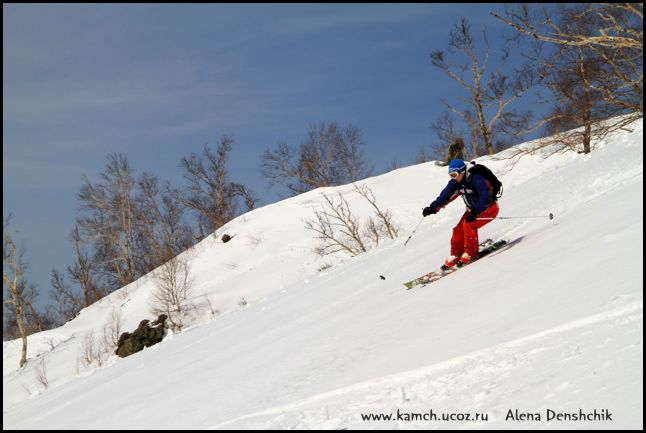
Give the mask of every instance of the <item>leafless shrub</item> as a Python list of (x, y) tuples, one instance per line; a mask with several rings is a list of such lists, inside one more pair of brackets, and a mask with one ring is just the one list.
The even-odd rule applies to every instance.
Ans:
[[(95, 365), (100, 367), (111, 357), (117, 345), (119, 337), (122, 331), (122, 317), (119, 309), (114, 308), (111, 313), (101, 332), (100, 336), (97, 338), (93, 331), (87, 332), (83, 337), (79, 359), (81, 364), (86, 368)], [(77, 362), (77, 373), (78, 371), (78, 360)]]
[(154, 315), (166, 314), (173, 330), (180, 330), (183, 326), (183, 322), (186, 318), (187, 314), (195, 308), (191, 295), (191, 290), (193, 281), (190, 276), (190, 264), (187, 255), (182, 255), (174, 258), (163, 265), (153, 273), (156, 284), (156, 288), (153, 294), (153, 302), (152, 311)]
[(380, 235), (379, 227), (376, 221), (371, 217), (369, 217), (366, 223), (363, 233), (366, 238), (368, 238), (376, 247), (379, 243)]
[(80, 356), (82, 363), (86, 368), (92, 366), (96, 362), (100, 367), (102, 364), (101, 353), (100, 348), (95, 338), (93, 331), (90, 331), (84, 335), (81, 347), (81, 351)]
[(109, 345), (110, 349), (117, 346), (119, 338), (122, 332), (122, 319), (121, 310), (117, 308), (113, 308), (110, 315), (108, 322), (104, 326), (104, 336), (106, 340), (107, 345)]
[(318, 250), (321, 255), (333, 254), (337, 252), (344, 251), (352, 256), (356, 256), (367, 251), (361, 232), (360, 224), (358, 219), (352, 215), (347, 202), (340, 192), (338, 193), (339, 203), (325, 193), (321, 193), (325, 202), (323, 210), (319, 211), (315, 211), (315, 219), (305, 219), (305, 226), (308, 230), (312, 230), (317, 234), (317, 238), (322, 241), (322, 245)]
[(39, 384), (46, 390), (49, 384), (48, 382), (46, 364), (45, 360), (45, 356), (41, 356), (39, 361), (35, 369), (36, 379)]
[(398, 235), (398, 229), (392, 221), (392, 213), (390, 210), (382, 211), (377, 204), (375, 195), (371, 189), (365, 184), (361, 186), (354, 184), (355, 190), (370, 203), (374, 209), (377, 220), (373, 221), (371, 218), (369, 223), (371, 226), (370, 231), (380, 236), (387, 236), (392, 239), (395, 239)]
[(385, 237), (396, 238), (398, 234), (398, 229), (392, 220), (392, 213), (388, 211), (382, 211), (377, 204), (375, 196), (371, 189), (366, 185), (359, 186), (354, 184), (355, 190), (371, 204), (375, 211), (375, 218), (368, 218), (363, 229), (359, 218), (353, 215), (346, 199), (338, 192), (338, 202), (323, 192), (324, 204), (323, 210), (315, 211), (315, 219), (305, 219), (306, 228), (315, 232), (322, 243), (314, 250), (321, 256), (343, 251), (352, 256), (356, 256), (367, 251), (369, 247), (378, 245), (381, 238)]

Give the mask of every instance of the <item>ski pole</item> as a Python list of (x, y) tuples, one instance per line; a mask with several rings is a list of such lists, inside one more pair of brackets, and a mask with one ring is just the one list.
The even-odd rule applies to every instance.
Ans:
[(478, 218), (475, 219), (479, 220), (485, 220), (504, 219), (516, 219), (537, 218), (549, 218), (551, 221), (554, 217), (553, 213), (549, 213), (549, 215), (533, 216), (508, 216), (496, 217)]
[[(423, 221), (424, 219), (424, 217), (422, 217), (422, 218), (416, 226), (412, 232), (403, 245), (405, 247), (417, 230)], [(385, 276), (381, 275), (379, 277), (383, 280), (385, 280)]]
[(406, 246), (408, 242), (409, 242), (412, 237), (423, 221), (424, 219), (424, 217), (422, 217), (422, 218), (417, 225), (408, 238), (404, 243), (403, 245)]

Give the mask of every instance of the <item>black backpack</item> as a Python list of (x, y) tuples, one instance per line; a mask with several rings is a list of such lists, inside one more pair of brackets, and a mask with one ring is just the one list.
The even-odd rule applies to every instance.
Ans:
[(471, 175), (475, 174), (483, 176), (491, 185), (493, 189), (493, 194), (496, 199), (501, 197), (503, 192), (503, 188), (502, 184), (489, 168), (481, 164), (477, 164), (472, 161), (473, 166), (468, 171)]

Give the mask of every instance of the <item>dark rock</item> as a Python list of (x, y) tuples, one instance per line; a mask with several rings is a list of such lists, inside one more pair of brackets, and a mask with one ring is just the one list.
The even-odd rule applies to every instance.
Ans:
[(136, 330), (131, 333), (125, 332), (119, 337), (117, 350), (114, 352), (119, 356), (123, 358), (142, 350), (145, 347), (149, 347), (161, 341), (164, 336), (166, 325), (167, 316), (162, 314), (152, 323), (148, 320), (142, 320)]

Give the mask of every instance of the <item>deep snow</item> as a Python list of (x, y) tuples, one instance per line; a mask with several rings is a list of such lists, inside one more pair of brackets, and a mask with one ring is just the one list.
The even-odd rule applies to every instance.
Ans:
[[(509, 161), (480, 158), (505, 184), (500, 216), (555, 215), (555, 219), (539, 218), (494, 221), (480, 230), (480, 237), (507, 238), (512, 245), (426, 287), (406, 291), (401, 283), (439, 266), (447, 254), (451, 230), (465, 208), (459, 199), (436, 215), (426, 218), (407, 246), (402, 245), (421, 217), (421, 208), (432, 201), (447, 182), (446, 169), (427, 162), (366, 180), (382, 208), (392, 210), (401, 235), (358, 257), (318, 257), (313, 250), (318, 244), (302, 222), (321, 206), (321, 192), (341, 192), (358, 215), (368, 216), (372, 209), (349, 185), (314, 191), (242, 215), (217, 232), (237, 235), (227, 245), (214, 236), (200, 243), (191, 254), (193, 294), (202, 307), (192, 326), (152, 347), (123, 360), (112, 356), (102, 367), (85, 368), (78, 360), (83, 338), (90, 330), (99, 335), (112, 313), (122, 315), (122, 330), (131, 330), (149, 314), (153, 281), (147, 276), (89, 307), (64, 327), (29, 337), (29, 365), (18, 371), (19, 341), (3, 343), (3, 428), (488, 428), (643, 428), (643, 134), (640, 120), (633, 131), (614, 134), (589, 155), (566, 154), (544, 159), (539, 155), (522, 158), (509, 173)], [(362, 414), (429, 413), (487, 414), (487, 421), (362, 420)], [(613, 421), (547, 421), (546, 409), (569, 413), (607, 409)], [(506, 418), (509, 411), (543, 415), (540, 421), (512, 421)], [(35, 378), (44, 357), (49, 387), (45, 391)], [(205, 305), (207, 297), (218, 311), (214, 316)]]

